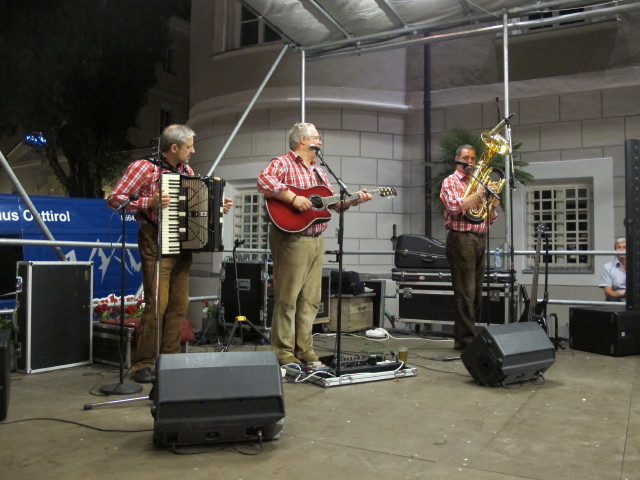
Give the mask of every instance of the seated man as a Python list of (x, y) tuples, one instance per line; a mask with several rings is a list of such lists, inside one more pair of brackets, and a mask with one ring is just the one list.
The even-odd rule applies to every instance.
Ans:
[[(626, 255), (622, 254), (617, 256), (613, 260), (605, 264), (601, 275), (599, 287), (604, 289), (605, 296), (607, 301), (625, 301), (626, 297)], [(626, 251), (626, 238), (618, 238), (615, 243), (614, 248), (617, 251)]]

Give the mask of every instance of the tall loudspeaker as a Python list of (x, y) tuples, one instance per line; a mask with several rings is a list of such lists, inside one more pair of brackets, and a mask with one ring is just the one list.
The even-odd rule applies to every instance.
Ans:
[(281, 432), (285, 416), (281, 373), (278, 360), (273, 352), (208, 352), (208, 353), (160, 354), (157, 365), (157, 379), (151, 395), (153, 403), (151, 410), (154, 420), (153, 442), (159, 447), (278, 439)]
[(536, 379), (550, 367), (555, 361), (555, 350), (545, 331), (535, 322), (525, 322), (508, 324), (488, 326), (479, 333), (473, 341), (463, 352), (461, 356), (463, 363), (475, 381), (481, 385), (494, 386)]
[(638, 206), (640, 202), (640, 140), (634, 139), (625, 140), (625, 224), (627, 249), (626, 250), (626, 305), (628, 310), (640, 311), (640, 253), (640, 210)]

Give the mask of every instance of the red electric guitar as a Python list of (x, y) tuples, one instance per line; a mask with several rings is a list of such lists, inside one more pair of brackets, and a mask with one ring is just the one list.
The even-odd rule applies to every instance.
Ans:
[[(266, 205), (266, 209), (273, 223), (280, 229), (286, 232), (293, 233), (302, 232), (310, 226), (316, 223), (326, 222), (330, 220), (331, 214), (327, 208), (342, 201), (339, 195), (333, 195), (329, 188), (321, 185), (305, 189), (299, 188), (292, 186), (287, 187), (295, 194), (307, 198), (312, 202), (313, 207), (306, 211), (300, 212), (289, 204), (273, 198), (265, 197)], [(392, 198), (396, 196), (396, 189), (389, 187), (381, 187), (367, 192), (373, 195), (378, 195), (384, 198)], [(359, 198), (359, 194), (354, 194), (346, 197), (346, 200), (355, 200)]]
[(521, 284), (521, 293), (525, 304), (523, 312), (518, 322), (537, 322), (547, 332), (547, 322), (544, 315), (546, 303), (546, 299), (539, 302), (537, 300), (538, 278), (539, 274), (540, 254), (542, 239), (546, 234), (546, 229), (543, 224), (539, 224), (535, 232), (536, 240), (536, 248), (535, 252), (531, 291), (531, 297), (529, 297), (525, 286)]

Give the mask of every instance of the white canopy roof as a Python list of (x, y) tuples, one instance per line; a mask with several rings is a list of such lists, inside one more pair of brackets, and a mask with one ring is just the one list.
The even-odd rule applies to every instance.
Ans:
[(317, 57), (331, 55), (359, 54), (369, 51), (405, 47), (409, 38), (415, 43), (443, 40), (461, 35), (464, 30), (481, 33), (493, 30), (499, 32), (504, 23), (504, 14), (509, 18), (509, 28), (545, 25), (550, 28), (556, 28), (587, 23), (590, 18), (609, 16), (640, 6), (640, 0), (599, 1), (594, 0), (248, 0), (238, 0), (282, 36), (293, 46), (306, 52), (307, 57)]

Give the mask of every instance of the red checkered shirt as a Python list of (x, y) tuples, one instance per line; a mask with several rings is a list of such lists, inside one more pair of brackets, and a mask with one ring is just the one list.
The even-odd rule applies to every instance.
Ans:
[[(445, 210), (444, 217), (446, 229), (465, 232), (468, 231), (476, 233), (486, 233), (486, 221), (474, 224), (465, 219), (461, 204), (464, 198), (464, 194), (471, 176), (457, 169), (443, 181), (440, 196)], [(497, 214), (494, 208), (490, 221), (491, 224), (496, 220)]]
[[(287, 154), (273, 158), (267, 166), (260, 174), (257, 181), (258, 190), (268, 197), (273, 197), (278, 195), (281, 191), (289, 190), (289, 186), (301, 188), (309, 188), (320, 185), (328, 187), (333, 194), (334, 191), (330, 184), (326, 174), (313, 159), (308, 168), (299, 156), (291, 150)], [(322, 222), (311, 226), (302, 232), (303, 235), (314, 235), (323, 232), (328, 226), (328, 222)]]
[[(135, 215), (136, 219), (142, 223), (151, 223), (157, 225), (158, 219), (158, 210), (154, 208), (150, 208), (150, 202), (152, 197), (159, 188), (159, 179), (160, 173), (158, 165), (146, 159), (141, 159), (133, 162), (129, 165), (121, 179), (118, 181), (107, 200), (108, 205), (112, 208), (117, 208), (129, 199), (132, 194), (138, 194), (139, 198), (131, 202), (125, 207), (127, 211), (136, 211)], [(174, 171), (188, 175), (195, 175), (189, 164), (179, 164)], [(172, 171), (164, 167), (163, 168), (163, 173)]]

